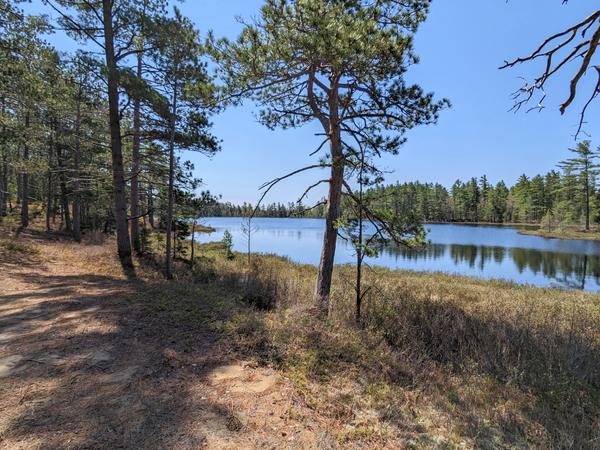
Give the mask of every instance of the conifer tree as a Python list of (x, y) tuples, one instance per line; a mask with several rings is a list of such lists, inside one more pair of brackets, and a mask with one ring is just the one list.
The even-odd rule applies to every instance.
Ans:
[(176, 150), (193, 150), (211, 156), (219, 150), (219, 143), (209, 132), (211, 125), (208, 118), (210, 112), (213, 108), (214, 88), (206, 69), (206, 64), (201, 59), (203, 51), (199, 41), (199, 35), (192, 23), (175, 7), (174, 16), (157, 18), (153, 25), (153, 33), (149, 36), (152, 46), (150, 56), (152, 63), (153, 82), (157, 91), (161, 93), (167, 101), (168, 110), (158, 110), (158, 127), (163, 129), (163, 142), (167, 148), (169, 159), (166, 226), (166, 243), (165, 274), (168, 279), (173, 278), (172, 265), (172, 231), (175, 201)]
[(412, 49), (413, 34), (427, 15), (429, 0), (410, 0), (401, 2), (393, 0), (372, 1), (364, 0), (267, 0), (255, 22), (246, 24), (239, 38), (233, 43), (222, 41), (216, 45), (224, 81), (234, 94), (250, 97), (262, 107), (259, 118), (269, 128), (299, 127), (314, 120), (320, 125), (323, 139), (313, 154), (328, 149), (319, 161), (265, 184), (266, 192), (282, 180), (304, 171), (328, 168), (330, 173), (326, 179), (317, 182), (314, 186), (324, 183), (329, 184), (324, 238), (314, 296), (315, 306), (320, 315), (326, 315), (328, 310), (342, 195), (356, 197), (344, 175), (356, 156), (349, 145), (356, 140), (367, 143), (376, 156), (386, 153), (396, 154), (404, 141), (403, 133), (414, 126), (435, 122), (439, 112), (448, 102), (434, 102), (432, 94), (425, 94), (419, 86), (406, 84), (404, 76), (410, 65), (418, 61)]
[(588, 140), (578, 143), (577, 147), (568, 150), (576, 155), (559, 163), (559, 167), (576, 177), (582, 196), (582, 208), (584, 212), (585, 231), (590, 231), (590, 212), (591, 198), (595, 188), (595, 177), (600, 173), (598, 169), (600, 167), (596, 162), (600, 156), (600, 149), (594, 150), (591, 146), (591, 141)]

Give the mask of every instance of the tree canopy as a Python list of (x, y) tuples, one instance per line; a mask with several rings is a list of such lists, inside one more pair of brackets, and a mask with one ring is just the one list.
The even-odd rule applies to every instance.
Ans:
[[(327, 311), (337, 235), (336, 224), (342, 195), (356, 198), (348, 181), (348, 173), (359, 166), (357, 155), (364, 151), (368, 169), (375, 175), (381, 174), (374, 161), (384, 153), (397, 153), (404, 140), (406, 131), (418, 125), (434, 123), (441, 109), (449, 104), (447, 100), (435, 101), (432, 93), (425, 93), (421, 87), (406, 83), (404, 76), (410, 67), (419, 61), (413, 50), (413, 34), (427, 15), (429, 1), (414, 0), (404, 1), (388, 0), (375, 2), (364, 0), (267, 0), (256, 20), (246, 24), (236, 42), (218, 41), (213, 45), (220, 62), (220, 71), (227, 93), (235, 98), (249, 98), (260, 106), (259, 120), (269, 128), (297, 127), (316, 120), (322, 127), (322, 142), (310, 153), (319, 157), (319, 161), (265, 184), (266, 192), (283, 179), (303, 171), (329, 167), (331, 175), (306, 189), (312, 189), (322, 183), (329, 183), (325, 235), (315, 297), (319, 310)], [(390, 230), (384, 215), (371, 214), (369, 219)]]

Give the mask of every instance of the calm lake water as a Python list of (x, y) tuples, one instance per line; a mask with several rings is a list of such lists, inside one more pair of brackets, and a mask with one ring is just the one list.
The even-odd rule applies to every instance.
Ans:
[[(430, 243), (423, 251), (417, 251), (390, 245), (383, 249), (377, 258), (368, 259), (369, 264), (401, 269), (432, 272), (442, 272), (491, 279), (503, 279), (543, 287), (557, 287), (579, 289), (600, 293), (600, 242), (577, 240), (559, 240), (519, 234), (518, 229), (506, 227), (441, 224), (427, 225)], [(321, 219), (286, 219), (258, 218), (253, 220), (252, 252), (271, 253), (287, 257), (296, 262), (318, 265), (325, 222)], [(217, 228), (215, 233), (196, 235), (199, 242), (221, 241), (225, 230), (229, 230), (233, 237), (234, 249), (243, 253), (246, 249), (246, 237), (242, 231), (243, 218), (205, 218), (201, 223)], [(339, 239), (336, 254), (336, 264), (355, 263), (353, 246)]]

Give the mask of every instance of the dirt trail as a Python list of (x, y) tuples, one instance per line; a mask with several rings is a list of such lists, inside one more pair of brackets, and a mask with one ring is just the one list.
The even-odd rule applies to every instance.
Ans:
[[(208, 448), (334, 448), (336, 444), (325, 423), (303, 404), (290, 384), (272, 369), (261, 367), (231, 352), (225, 337), (198, 327), (176, 321), (171, 316), (149, 313), (143, 302), (156, 291), (157, 286), (116, 276), (100, 275), (99, 262), (111, 257), (107, 246), (76, 247), (69, 243), (24, 240), (40, 250), (31, 257), (3, 255), (0, 260), (0, 447), (8, 449), (59, 448), (168, 448), (185, 449)], [(203, 300), (199, 289), (198, 302)]]

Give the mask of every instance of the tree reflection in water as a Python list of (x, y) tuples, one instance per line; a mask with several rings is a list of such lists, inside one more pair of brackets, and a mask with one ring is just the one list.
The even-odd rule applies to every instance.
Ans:
[(440, 244), (430, 243), (425, 248), (418, 250), (395, 246), (387, 246), (379, 250), (389, 256), (409, 261), (416, 261), (424, 259), (435, 260), (449, 257), (455, 265), (467, 265), (471, 268), (476, 268), (483, 272), (486, 266), (492, 262), (498, 265), (506, 262), (509, 257), (520, 273), (529, 271), (536, 275), (541, 273), (547, 278), (554, 280), (559, 286), (584, 290), (590, 278), (600, 285), (600, 256), (583, 254), (548, 252), (532, 249), (452, 244)]

